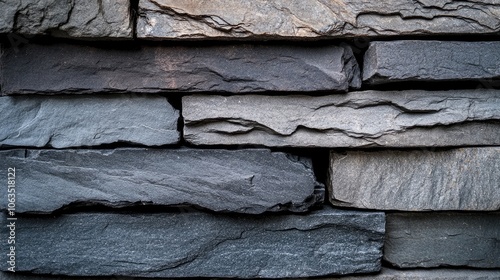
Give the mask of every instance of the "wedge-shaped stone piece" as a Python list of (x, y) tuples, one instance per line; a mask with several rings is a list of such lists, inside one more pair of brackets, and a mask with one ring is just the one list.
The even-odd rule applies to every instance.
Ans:
[(0, 146), (46, 147), (65, 148), (69, 147), (90, 146), (123, 142), (143, 145), (154, 146), (178, 143), (180, 136), (177, 126), (179, 112), (170, 105), (165, 97), (152, 95), (146, 96), (112, 95), (100, 96), (6, 96), (0, 97), (0, 124)]
[(497, 0), (481, 1), (477, 0), (453, 1), (413, 1), (399, 0), (377, 1), (351, 0), (301, 0), (297, 1), (277, 0), (258, 0), (254, 1), (236, 0), (216, 0), (208, 1), (186, 0), (140, 0), (137, 33), (138, 38), (157, 39), (210, 39), (217, 38), (240, 39), (292, 39), (325, 38), (355, 36), (404, 35), (453, 34), (487, 34), (500, 32), (500, 4)]
[(126, 45), (120, 48), (103, 48), (92, 46), (63, 44), (47, 45), (30, 44), (18, 50), (11, 48), (7, 49), (3, 57), (2, 93), (7, 94), (95, 93), (110, 92), (231, 92), (294, 91), (311, 91), (328, 90), (347, 91), (350, 87), (359, 88), (361, 79), (359, 67), (349, 46), (331, 46), (309, 47), (278, 45), (227, 45), (199, 47), (173, 46), (147, 46), (134, 47)]
[[(92, 213), (64, 215), (57, 217), (23, 217), (16, 221), (16, 245), (17, 271), (44, 274), (95, 276), (196, 277), (267, 278), (282, 278), (375, 272), (380, 270), (384, 235), (385, 213), (344, 211), (327, 208), (307, 215), (276, 215), (252, 216), (217, 215), (199, 212), (136, 214), (114, 214)], [(6, 270), (6, 254), (1, 255), (2, 270)], [(7, 252), (8, 243), (3, 242), (2, 251)], [(1, 231), (5, 234), (8, 228), (3, 226)]]
[(500, 91), (488, 90), (457, 90), (455, 91), (436, 92), (416, 91), (382, 92), (373, 91), (353, 92), (343, 95), (319, 96), (266, 96), (256, 95), (234, 96), (219, 96), (195, 95), (183, 97), (184, 136), (188, 142), (198, 145), (239, 145), (243, 144), (273, 146), (318, 147), (410, 147), (433, 146), (500, 145)]
[(103, 39), (132, 39), (133, 35), (132, 28), (132, 20), (130, 10), (130, 0), (62, 0), (58, 1), (50, 0), (2, 0), (0, 3), (0, 33), (17, 33), (25, 35), (50, 35), (58, 37), (86, 38)]
[[(322, 203), (324, 199), (324, 187), (316, 180), (309, 160), (295, 157), (288, 154), (261, 149), (255, 150), (234, 150), (158, 149), (140, 149), (126, 148), (111, 150), (12, 150), (0, 152), (1, 165), (5, 171), (10, 167), (16, 168), (17, 175), (16, 188), (17, 199), (16, 206), (17, 212), (48, 213), (71, 204), (101, 204), (113, 207), (131, 206), (137, 204), (160, 205), (174, 205), (189, 204), (217, 211), (249, 213), (288, 210), (296, 212), (305, 212), (311, 206)], [(6, 200), (1, 203), (3, 210), (8, 205)]]
[(466, 210), (477, 211), (500, 210), (500, 147), (488, 147), (484, 148), (465, 148), (437, 151), (425, 151), (421, 150), (407, 151), (380, 151), (372, 152), (350, 151), (346, 153), (332, 152), (330, 157), (329, 184), (330, 201), (333, 205), (370, 209), (413, 211), (438, 210)]
[[(500, 270), (491, 270), (465, 269), (461, 268), (457, 269), (448, 269), (444, 268), (430, 269), (423, 269), (401, 270), (384, 268), (380, 274), (374, 275), (345, 277), (340, 279), (345, 280), (420, 280), (424, 279), (429, 280), (496, 280), (500, 279)], [(21, 280), (39, 280), (37, 279), (18, 279)], [(325, 277), (325, 280), (330, 279)], [(337, 278), (330, 278), (331, 279), (339, 279)], [(17, 280), (16, 278), (11, 280)], [(53, 280), (59, 280), (58, 278)]]
[(482, 268), (500, 268), (500, 212), (482, 213), (400, 213), (387, 215), (387, 233), (383, 259), (395, 266), (403, 268), (453, 266), (462, 266)]
[(412, 40), (408, 41), (395, 41), (373, 42), (365, 54), (363, 74), (363, 80), (373, 84), (378, 84), (392, 82), (417, 81), (464, 81), (478, 79), (500, 79), (500, 41), (490, 42), (467, 42), (445, 41), (427, 41)]

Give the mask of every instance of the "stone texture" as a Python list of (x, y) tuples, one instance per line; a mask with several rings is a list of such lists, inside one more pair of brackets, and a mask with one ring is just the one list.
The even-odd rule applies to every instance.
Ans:
[(133, 36), (132, 27), (133, 22), (130, 14), (130, 0), (124, 0), (15, 0), (0, 0), (0, 33), (17, 33), (25, 35), (50, 35), (58, 37), (110, 39), (132, 39)]
[[(424, 279), (429, 280), (500, 280), (500, 270), (454, 269), (428, 269), (402, 270), (390, 269), (384, 268), (380, 274), (376, 275), (363, 276), (341, 277), (342, 280), (393, 280), (420, 280)], [(332, 279), (340, 279), (338, 278), (329, 278)]]
[(400, 213), (387, 215), (387, 229), (386, 242), (384, 248), (384, 259), (394, 266), (404, 268), (450, 266), (462, 266), (482, 268), (500, 268), (500, 212), (484, 213)]
[[(17, 272), (28, 271), (39, 274), (79, 275), (98, 276), (110, 275), (119, 276), (178, 277), (280, 278), (303, 277), (336, 274), (365, 273), (379, 271), (384, 235), (385, 218), (383, 213), (344, 211), (328, 208), (305, 215), (277, 215), (249, 216), (219, 215), (197, 212), (170, 213), (129, 214), (91, 213), (64, 215), (57, 217), (25, 217), (17, 219), (16, 240), (16, 254), (18, 261)], [(5, 254), (1, 254), (2, 271), (6, 269)], [(7, 243), (2, 243), (2, 251), (6, 250)], [(9, 229), (2, 227), (3, 234)]]
[(48, 45), (29, 44), (20, 50), (7, 49), (3, 57), (2, 93), (9, 94), (95, 93), (110, 92), (231, 92), (294, 91), (312, 91), (329, 90), (346, 91), (351, 87), (358, 88), (360, 84), (360, 70), (349, 46), (332, 46), (310, 47), (278, 45), (250, 45), (188, 46), (154, 46), (146, 45), (135, 47), (126, 44), (119, 48), (101, 48), (93, 46), (62, 44)]
[(159, 39), (239, 38), (254, 39), (326, 38), (352, 36), (407, 35), (449, 34), (485, 34), (498, 33), (500, 29), (500, 4), (497, 0), (482, 1), (476, 0), (454, 1), (443, 0), (437, 1), (416, 1), (396, 0), (382, 1), (344, 0), (303, 0), (297, 1), (275, 0), (237, 1), (229, 0), (198, 1), (194, 0), (139, 0), (139, 16), (137, 26), (137, 34), (138, 38)]
[(500, 91), (490, 90), (456, 90), (440, 92), (412, 91), (388, 92), (366, 91), (349, 93), (345, 95), (315, 96), (264, 96), (258, 95), (222, 96), (195, 95), (183, 97), (184, 136), (188, 142), (198, 145), (248, 145), (315, 147), (410, 147), (433, 146), (500, 145)]
[(432, 151), (417, 150), (409, 151), (393, 151), (387, 150), (372, 152), (350, 151), (343, 153), (331, 152), (329, 175), (330, 179), (328, 184), (331, 203), (338, 206), (372, 209), (411, 211), (440, 210), (466, 210), (477, 211), (500, 210), (500, 147), (489, 147), (485, 148), (462, 148), (450, 150)]
[[(16, 191), (18, 197), (16, 212), (47, 213), (69, 205), (103, 204), (112, 207), (119, 207), (135, 205), (177, 205), (186, 204), (198, 206), (216, 211), (248, 213), (256, 214), (266, 211), (282, 211), (305, 212), (313, 205), (322, 203), (324, 198), (324, 187), (316, 181), (309, 160), (292, 156), (288, 154), (261, 149), (251, 150), (144, 149), (123, 148), (111, 150), (12, 150), (0, 152), (2, 171), (14, 166), (17, 172)], [(5, 210), (7, 200), (0, 203)]]
[(0, 124), (0, 147), (12, 146), (35, 147), (50, 147), (61, 148), (99, 145), (123, 142), (143, 145), (154, 146), (178, 143), (180, 136), (177, 126), (179, 112), (170, 105), (165, 97), (152, 95), (148, 96), (113, 95), (99, 96), (51, 96), (47, 97), (31, 96), (6, 96), (0, 97)]
[(464, 42), (442, 41), (428, 41), (411, 40), (407, 41), (397, 41), (371, 42), (364, 59), (363, 80), (373, 84), (378, 84), (390, 82), (421, 81), (454, 81), (480, 79), (500, 79), (500, 42)]

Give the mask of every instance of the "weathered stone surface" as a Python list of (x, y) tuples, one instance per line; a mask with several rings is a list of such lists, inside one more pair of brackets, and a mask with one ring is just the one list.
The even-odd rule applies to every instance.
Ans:
[(154, 146), (178, 143), (180, 136), (177, 126), (179, 112), (170, 105), (165, 97), (151, 95), (147, 96), (113, 95), (101, 96), (51, 96), (47, 97), (31, 96), (8, 96), (0, 97), (0, 124), (0, 146), (47, 147), (61, 148), (87, 146), (124, 142), (143, 145)]
[(482, 213), (445, 213), (400, 213), (387, 215), (387, 232), (384, 250), (384, 259), (395, 266), (403, 268), (449, 266), (461, 266), (485, 268), (500, 268), (500, 212)]
[[(404, 270), (389, 269), (383, 268), (381, 273), (377, 275), (344, 277), (339, 278), (343, 280), (385, 280), (421, 280), (423, 279), (428, 280), (496, 280), (500, 279), (500, 270), (454, 269), (426, 269)], [(333, 279), (340, 279), (338, 278), (330, 278)]]
[(360, 71), (351, 49), (347, 46), (306, 47), (279, 45), (252, 45), (191, 47), (181, 46), (150, 46), (114, 48), (101, 48), (89, 46), (64, 44), (48, 45), (30, 44), (19, 50), (7, 49), (3, 57), (3, 68), (2, 93), (7, 94), (18, 94), (29, 93), (36, 94), (114, 92), (205, 92), (209, 91), (224, 92), (303, 91), (335, 90), (346, 91), (351, 87), (360, 87)]
[[(411, 40), (407, 41), (397, 41), (371, 42), (369, 48), (365, 54), (363, 74), (363, 80), (373, 84), (378, 84), (390, 82), (417, 81), (444, 81), (483, 79), (500, 79), (500, 42), (464, 42), (442, 41), (428, 41)], [(500, 1), (498, 4), (500, 9)]]
[(345, 153), (332, 152), (330, 157), (329, 184), (328, 184), (331, 204), (357, 208), (412, 211), (439, 210), (500, 210), (500, 147), (488, 147), (486, 148), (463, 148), (450, 150), (432, 151), (415, 150), (411, 151), (390, 151), (386, 150), (373, 152), (349, 151)]
[(88, 38), (109, 38), (114, 39), (133, 38), (132, 25), (132, 19), (130, 13), (130, 0), (61, 0), (57, 1), (53, 0), (0, 0), (0, 33), (17, 33), (27, 35), (43, 35), (47, 34), (59, 37)]
[(280, 0), (235, 1), (231, 0), (198, 1), (193, 0), (139, 0), (139, 16), (137, 26), (137, 37), (153, 39), (244, 38), (251, 39), (296, 38), (325, 38), (351, 36), (454, 34), (481, 34), (498, 33), (500, 29), (500, 4), (497, 0), (484, 1), (472, 0), (458, 1), (416, 1), (396, 0), (382, 1), (344, 0), (327, 0), (323, 1), (311, 0), (292, 1)]
[[(306, 159), (294, 157), (288, 154), (261, 149), (253, 150), (242, 150), (146, 149), (123, 148), (112, 150), (12, 150), (0, 152), (2, 170), (6, 171), (8, 167), (15, 167), (18, 177), (16, 184), (17, 201), (16, 208), (17, 212), (31, 212), (40, 213), (51, 212), (69, 204), (100, 204), (116, 207), (128, 206), (136, 204), (165, 205), (176, 205), (187, 204), (199, 206), (216, 211), (251, 213), (288, 210), (296, 212), (306, 212), (310, 206), (322, 203), (324, 198), (324, 187), (316, 182), (310, 162)], [(5, 210), (7, 200), (0, 203)]]
[[(162, 277), (220, 277), (243, 278), (282, 278), (315, 276), (335, 274), (366, 273), (380, 271), (385, 221), (384, 213), (344, 211), (327, 208), (307, 215), (228, 216), (196, 212), (135, 214), (105, 214), (101, 213), (64, 215), (57, 217), (25, 217), (17, 219), (16, 242), (17, 272), (28, 271), (41, 274), (80, 275), (98, 276), (102, 275)], [(6, 270), (6, 254), (1, 254), (2, 270)], [(8, 244), (4, 242), (1, 247), (4, 253)], [(1, 230), (5, 234), (8, 229), (4, 226)]]
[(220, 96), (196, 95), (183, 97), (184, 136), (188, 142), (198, 145), (239, 145), (243, 144), (273, 146), (328, 147), (373, 147), (378, 146), (395, 147), (446, 146), (479, 145), (500, 145), (500, 91), (488, 90), (457, 90), (455, 91), (435, 92), (417, 91), (383, 92), (372, 91), (352, 92), (345, 95), (336, 95), (315, 97), (309, 96), (266, 96), (256, 95), (234, 96)]

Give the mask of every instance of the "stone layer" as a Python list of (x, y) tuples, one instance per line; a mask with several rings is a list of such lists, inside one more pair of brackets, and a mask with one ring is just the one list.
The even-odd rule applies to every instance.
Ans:
[(230, 45), (194, 46), (154, 46), (148, 45), (134, 46), (126, 44), (122, 47), (102, 48), (95, 46), (60, 44), (49, 45), (29, 44), (22, 48), (18, 49), (8, 48), (2, 58), (3, 67), (2, 94), (47, 94), (62, 93), (67, 94), (117, 92), (142, 92), (153, 93), (176, 92), (230, 92), (235, 93), (273, 91), (347, 91), (350, 87), (357, 88), (361, 85), (360, 70), (349, 46), (330, 46), (310, 47), (279, 45)]
[(489, 80), (500, 79), (500, 41), (490, 42), (472, 42), (407, 40), (409, 41), (393, 41), (371, 42), (364, 58), (363, 80), (371, 84), (379, 84), (393, 82), (422, 81), (456, 81), (479, 80)]
[(494, 0), (490, 1), (467, 0), (463, 1), (413, 1), (399, 0), (377, 1), (349, 0), (303, 0), (297, 1), (275, 0), (238, 1), (230, 0), (199, 1), (195, 0), (139, 0), (139, 16), (137, 26), (137, 37), (156, 40), (165, 39), (286, 39), (331, 38), (361, 36), (385, 36), (447, 34), (497, 34), (500, 29), (500, 3)]
[(404, 268), (453, 266), (483, 268), (500, 268), (500, 212), (482, 213), (455, 213), (444, 212), (440, 213), (397, 213), (387, 215), (386, 238), (384, 249), (384, 260), (397, 267)]
[[(418, 280), (426, 279), (424, 280), (496, 280), (500, 279), (500, 270), (489, 270), (467, 269), (460, 268), (458, 269), (447, 269), (443, 268), (437, 269), (426, 269), (404, 270), (400, 270), (384, 268), (381, 273), (376, 275), (344, 277), (340, 280)], [(332, 279), (340, 279), (338, 278), (329, 278)]]
[[(137, 205), (159, 205), (164, 206), (193, 205), (216, 211), (258, 214), (267, 211), (283, 211), (304, 212), (316, 204), (322, 204), (324, 197), (324, 186), (317, 182), (309, 160), (292, 156), (288, 154), (266, 150), (238, 150), (152, 149), (123, 148), (112, 150), (10, 150), (0, 152), (2, 171), (15, 166), (17, 175), (16, 186), (17, 201), (16, 212), (47, 213), (69, 206), (98, 204), (113, 207), (121, 207)], [(0, 204), (6, 210), (7, 199)], [(7, 188), (3, 192), (6, 197)]]
[[(282, 278), (376, 272), (380, 270), (385, 222), (384, 213), (344, 211), (327, 208), (307, 215), (227, 216), (196, 212), (171, 213), (129, 214), (92, 213), (64, 215), (57, 217), (24, 217), (17, 220), (16, 241), (17, 271), (39, 274), (51, 274), (83, 276), (206, 277), (257, 278)], [(1, 254), (2, 271), (6, 269), (6, 254)], [(6, 252), (7, 243), (2, 243), (2, 251)], [(8, 229), (4, 226), (0, 229), (4, 235)]]
[(273, 147), (422, 147), (481, 145), (500, 145), (500, 91), (490, 90), (455, 90), (453, 91), (389, 91), (385, 92), (375, 91), (352, 92), (344, 95), (316, 96), (301, 96), (297, 95), (279, 96), (246, 95), (242, 96), (229, 96), (195, 95), (183, 97), (184, 136), (187, 141), (196, 145), (261, 145)]
[(329, 185), (330, 202), (335, 205), (357, 208), (406, 211), (451, 210), (485, 211), (500, 210), (500, 147), (487, 147), (485, 148), (462, 148), (450, 150), (432, 151), (419, 150), (407, 151), (393, 151), (387, 150), (371, 152), (351, 151), (344, 153), (330, 152)]
[(177, 123), (180, 113), (172, 107), (165, 97), (153, 95), (146, 96), (130, 95), (98, 95), (96, 96), (50, 96), (46, 97), (34, 96), (6, 96), (0, 97), (0, 124), (0, 147), (12, 147), (16, 146), (29, 147), (48, 147), (61, 148), (102, 145), (122, 142), (150, 146), (156, 146), (177, 143), (180, 139), (180, 133), (177, 129)]
[(58, 37), (64, 37), (88, 39), (133, 39), (133, 24), (129, 0), (61, 0), (57, 1), (51, 0), (4, 0), (0, 2), (0, 33), (18, 33), (24, 35), (50, 35)]

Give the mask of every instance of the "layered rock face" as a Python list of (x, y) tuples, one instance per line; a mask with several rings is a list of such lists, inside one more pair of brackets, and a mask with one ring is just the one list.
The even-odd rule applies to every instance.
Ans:
[[(280, 278), (373, 272), (380, 270), (385, 222), (383, 213), (374, 213), (336, 210), (328, 208), (307, 216), (284, 216), (240, 217), (215, 215), (197, 212), (144, 214), (125, 214), (85, 213), (61, 216), (57, 218), (45, 217), (28, 217), (18, 220), (17, 241), (17, 257), (25, 261), (19, 263), (17, 270), (47, 274), (82, 275), (93, 276), (116, 275), (155, 277), (225, 277), (248, 278)], [(1, 227), (4, 233), (8, 229)]]
[(47, 147), (62, 148), (88, 146), (95, 146), (120, 142), (151, 146), (157, 146), (177, 143), (180, 139), (180, 134), (177, 128), (179, 112), (173, 108), (165, 97), (154, 95), (143, 96), (137, 95), (100, 95), (96, 96), (52, 96), (48, 97), (38, 96), (27, 98), (19, 96), (6, 96), (0, 97), (0, 121), (4, 127), (0, 131), (0, 146), (9, 147), (17, 146), (28, 147)]
[(7, 0), (5, 1), (0, 1), (0, 33), (18, 33), (24, 35), (49, 35), (60, 37), (103, 39), (133, 39), (133, 22), (130, 9), (130, 1), (126, 0), (63, 0), (59, 1), (49, 0)]
[(478, 42), (432, 41), (411, 40), (405, 41), (372, 42), (365, 55), (364, 61), (363, 80), (372, 84), (377, 84), (393, 82), (418, 81), (462, 81), (482, 79), (500, 79), (500, 69), (499, 65), (500, 57), (500, 42)]
[(495, 212), (491, 213), (401, 213), (387, 214), (387, 235), (384, 250), (384, 259), (388, 262), (397, 267), (405, 268), (420, 267), (463, 266), (481, 268), (500, 268), (500, 213)]
[(396, 147), (449, 146), (476, 145), (500, 145), (500, 96), (497, 90), (455, 90), (438, 92), (416, 91), (385, 92), (377, 91), (352, 92), (345, 95), (334, 95), (317, 97), (309, 96), (263, 96), (259, 95), (229, 96), (196, 95), (183, 97), (184, 137), (188, 142), (198, 145), (261, 145), (273, 147)]
[(157, 39), (198, 39), (202, 38), (239, 39), (255, 39), (324, 38), (357, 36), (451, 34), (455, 33), (468, 34), (491, 34), (498, 33), (500, 24), (500, 5), (494, 1), (483, 2), (471, 0), (457, 2), (451, 1), (415, 1), (393, 0), (381, 2), (356, 0), (327, 1), (309, 0), (294, 1), (276, 0), (241, 1), (221, 0), (200, 2), (193, 0), (140, 0), (137, 33), (138, 38)]
[(153, 93), (176, 92), (231, 92), (294, 91), (346, 91), (351, 87), (360, 88), (360, 76), (359, 67), (349, 46), (334, 46), (318, 47), (247, 45), (243, 46), (212, 46), (196, 47), (174, 46), (170, 47), (145, 45), (138, 47), (127, 45), (120, 48), (105, 48), (92, 46), (63, 44), (51, 45), (30, 44), (19, 50), (8, 48), (2, 58), (3, 67), (10, 70), (3, 73), (2, 90), (3, 94), (63, 94), (121, 92), (140, 92)]
[[(121, 207), (137, 205), (150, 205), (167, 206), (192, 205), (216, 211), (258, 214), (267, 211), (282, 211), (305, 212), (311, 207), (322, 203), (324, 198), (324, 186), (316, 181), (309, 161), (283, 153), (273, 153), (267, 150), (208, 150), (174, 149), (163, 150), (147, 149), (116, 149), (112, 150), (13, 150), (0, 152), (4, 171), (11, 166), (15, 166), (19, 175), (16, 192), (19, 199), (16, 206), (16, 212), (50, 213), (61, 208), (76, 205), (93, 205), (98, 204), (114, 207)], [(7, 201), (1, 201), (2, 208), (7, 210)], [(47, 193), (58, 193), (54, 196), (47, 197)]]
[(488, 147), (486, 148), (465, 148), (437, 151), (414, 150), (410, 151), (382, 151), (372, 152), (350, 151), (346, 153), (332, 152), (330, 156), (330, 165), (329, 186), (330, 202), (334, 205), (369, 209), (412, 211), (445, 210), (480, 211), (489, 211), (500, 210), (500, 147)]

